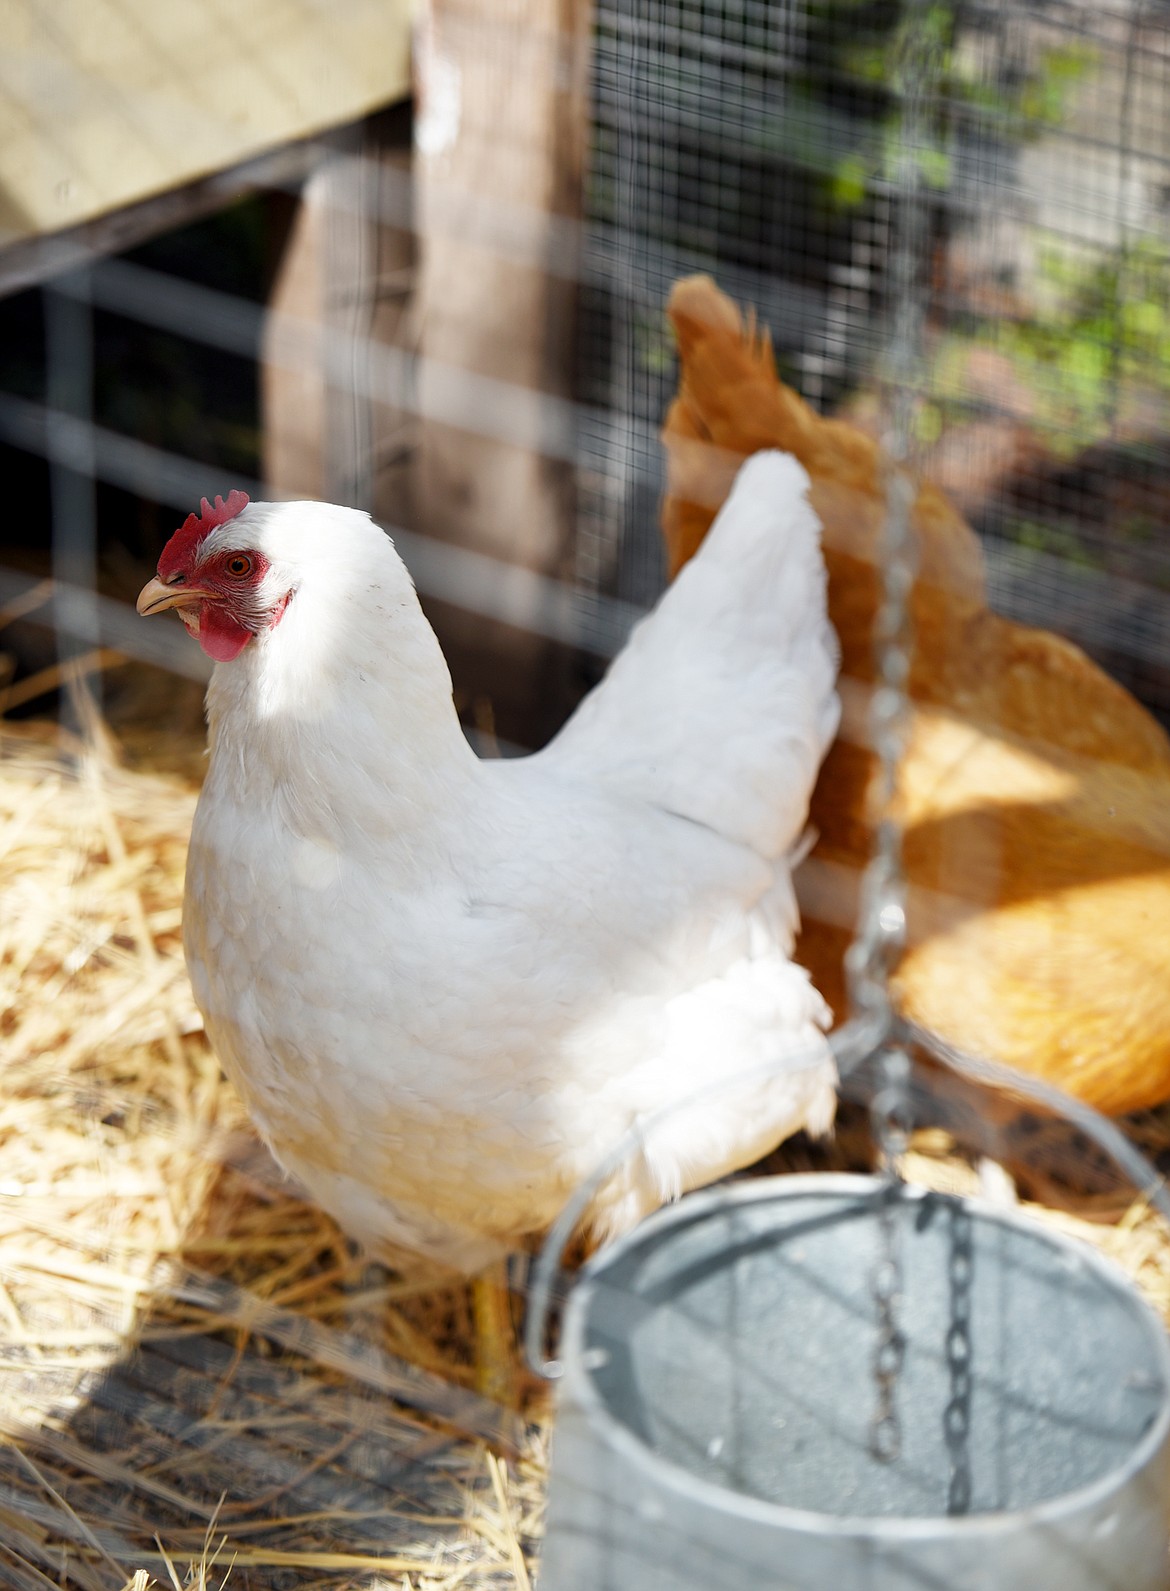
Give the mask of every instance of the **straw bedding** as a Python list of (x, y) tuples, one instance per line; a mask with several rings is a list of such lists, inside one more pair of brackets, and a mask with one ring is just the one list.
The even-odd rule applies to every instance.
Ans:
[[(118, 1591), (128, 1583), (294, 1588), (380, 1584), (420, 1591), (526, 1585), (541, 1512), (548, 1418), (539, 1401), (521, 1417), (472, 1391), (473, 1323), (466, 1291), (423, 1272), (369, 1267), (327, 1218), (299, 1198), (255, 1140), (206, 1043), (184, 974), (179, 934), (182, 870), (195, 793), (192, 782), (122, 767), (95, 723), (86, 750), (51, 726), (0, 728), (0, 1576), (18, 1591)], [(1137, 1206), (1106, 1222), (1063, 1211), (1043, 1214), (1110, 1251), (1170, 1314), (1170, 1245), (1158, 1221)], [(912, 1177), (958, 1187), (975, 1173), (925, 1134), (906, 1162)], [(858, 1163), (846, 1133), (825, 1152), (794, 1144), (780, 1164)], [(1165, 1119), (1151, 1115), (1140, 1126), (1148, 1150), (1170, 1146)]]
[(182, 867), (196, 791), (189, 783), (130, 771), (43, 728), (0, 727), (0, 1442), (0, 1583), (31, 1591), (50, 1585), (117, 1591), (141, 1568), (156, 1582), (288, 1587), (385, 1583), (417, 1591), (524, 1584), (524, 1555), (539, 1527), (544, 1431), (470, 1392), (472, 1328), (467, 1293), (430, 1275), (369, 1268), (328, 1219), (297, 1197), (255, 1140), (207, 1045), (186, 981), (179, 938)]

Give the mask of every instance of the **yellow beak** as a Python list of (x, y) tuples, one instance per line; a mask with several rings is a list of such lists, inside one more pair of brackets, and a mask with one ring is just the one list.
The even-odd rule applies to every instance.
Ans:
[(192, 606), (212, 594), (202, 588), (184, 585), (166, 585), (156, 576), (144, 586), (137, 599), (136, 608), (139, 615), (148, 616), (173, 608)]

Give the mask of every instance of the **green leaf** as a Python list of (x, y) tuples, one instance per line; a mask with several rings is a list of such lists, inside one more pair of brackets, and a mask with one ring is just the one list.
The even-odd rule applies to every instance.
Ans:
[(866, 195), (870, 173), (867, 164), (860, 155), (853, 154), (844, 158), (837, 166), (832, 177), (831, 193), (834, 203), (844, 209), (853, 208), (861, 203)]

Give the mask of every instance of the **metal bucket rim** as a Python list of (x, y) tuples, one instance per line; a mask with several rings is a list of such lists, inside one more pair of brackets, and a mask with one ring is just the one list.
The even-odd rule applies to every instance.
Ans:
[[(811, 1172), (769, 1177), (694, 1193), (656, 1212), (631, 1232), (599, 1252), (587, 1264), (567, 1306), (562, 1357), (574, 1394), (606, 1443), (701, 1507), (824, 1538), (923, 1540), (957, 1533), (994, 1535), (1030, 1523), (1053, 1523), (1102, 1501), (1143, 1470), (1166, 1441), (1170, 1426), (1170, 1335), (1156, 1312), (1117, 1263), (1082, 1240), (1061, 1232), (1050, 1232), (1030, 1217), (969, 1196), (958, 1196), (963, 1204), (984, 1219), (1038, 1236), (1094, 1268), (1106, 1283), (1135, 1302), (1159, 1362), (1163, 1385), (1160, 1412), (1121, 1464), (1086, 1485), (1025, 1507), (963, 1516), (936, 1515), (874, 1516), (824, 1513), (754, 1497), (706, 1479), (655, 1452), (610, 1410), (584, 1360), (584, 1326), (597, 1281), (605, 1269), (666, 1229), (728, 1206), (760, 1203), (790, 1194), (877, 1195), (888, 1185), (883, 1179), (860, 1174)], [(923, 1199), (936, 1190), (899, 1183), (902, 1194)]]

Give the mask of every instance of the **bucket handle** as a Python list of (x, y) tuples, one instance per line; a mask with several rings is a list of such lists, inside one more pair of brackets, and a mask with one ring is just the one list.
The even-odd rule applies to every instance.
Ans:
[[(1098, 1145), (1170, 1226), (1170, 1195), (1158, 1170), (1108, 1118), (1053, 1085), (1009, 1067), (971, 1055), (916, 1024), (896, 1017), (891, 1024), (881, 1018), (859, 1017), (850, 1020), (828, 1037), (842, 1080), (856, 1071), (865, 1058), (890, 1041), (914, 1044), (931, 1053), (951, 1071), (983, 1087), (1019, 1096), (1064, 1118)], [(730, 1086), (764, 1079), (780, 1069), (775, 1060), (719, 1081), (634, 1124), (573, 1193), (553, 1223), (532, 1267), (524, 1342), (526, 1358), (534, 1371), (550, 1382), (564, 1374), (561, 1360), (545, 1356), (546, 1333), (551, 1312), (554, 1278), (571, 1237), (600, 1187), (641, 1147), (655, 1128), (678, 1112), (724, 1092)], [(791, 1053), (784, 1057), (783, 1068), (791, 1073), (794, 1059)], [(818, 1049), (814, 1060), (810, 1055), (810, 1065), (823, 1063), (823, 1050)]]
[(1145, 1197), (1170, 1227), (1170, 1197), (1162, 1172), (1130, 1141), (1111, 1119), (1052, 1084), (997, 1062), (972, 1055), (917, 1024), (898, 1018), (895, 1023), (896, 1036), (931, 1053), (954, 1073), (988, 1089), (1009, 1093), (1044, 1107), (1081, 1131), (1111, 1158), (1137, 1192)]

